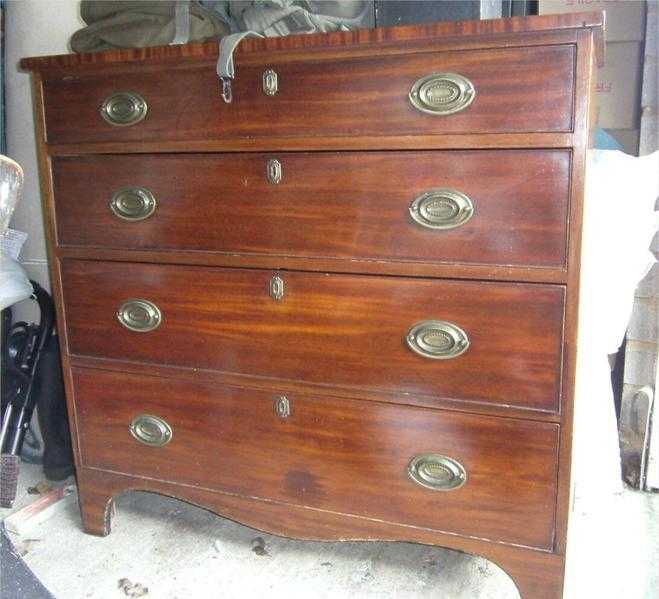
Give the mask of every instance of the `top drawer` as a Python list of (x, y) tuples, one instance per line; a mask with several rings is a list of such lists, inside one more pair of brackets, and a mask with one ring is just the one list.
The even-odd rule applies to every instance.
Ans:
[[(284, 63), (238, 65), (231, 104), (222, 99), (214, 63), (171, 70), (137, 67), (103, 75), (70, 75), (44, 81), (44, 90), (47, 139), (49, 143), (117, 141), (156, 141), (209, 140), (226, 138), (427, 135), (470, 133), (540, 132), (564, 132), (572, 129), (575, 53), (574, 45), (547, 46), (439, 52), (327, 61), (315, 60)], [(102, 118), (103, 106), (115, 116)]]

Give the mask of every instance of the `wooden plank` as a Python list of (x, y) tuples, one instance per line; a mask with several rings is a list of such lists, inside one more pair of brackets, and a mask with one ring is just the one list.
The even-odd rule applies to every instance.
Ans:
[[(282, 172), (282, 181), (275, 185), (267, 180), (267, 165), (273, 154), (112, 155), (56, 158), (53, 165), (58, 221), (58, 238), (60, 245), (134, 250), (187, 251), (249, 255), (331, 259), (340, 262), (359, 260), (504, 266), (564, 268), (566, 259), (568, 194), (571, 153), (566, 150), (489, 151), (441, 152), (276, 153)], [(456, 206), (445, 192), (433, 192), (439, 188), (465, 194), (473, 208), (471, 219), (451, 229), (434, 229), (414, 221), (409, 210), (416, 198), (435, 193), (437, 208)], [(132, 187), (148, 191), (157, 203), (152, 216), (132, 223), (116, 216), (109, 208), (110, 197)], [(395, 173), (395, 178), (383, 185), (384, 174)]]
[[(226, 372), (331, 385), (348, 393), (351, 388), (487, 402), (499, 405), (513, 405), (554, 411), (558, 409), (564, 289), (560, 286), (416, 279), (299, 272), (278, 272), (285, 289), (282, 301), (273, 300), (268, 290), (273, 271), (176, 267), (160, 265), (106, 263), (65, 260), (63, 266), (65, 307), (68, 317), (69, 351), (74, 354), (203, 368)], [(407, 333), (416, 323), (429, 320), (449, 321), (464, 330), (472, 343), (466, 352), (451, 359), (429, 359), (416, 354), (405, 343)], [(116, 318), (119, 305), (131, 298), (143, 298), (156, 304), (162, 313), (162, 323), (154, 332), (136, 333), (121, 326)]]
[[(279, 88), (274, 96), (263, 93), (263, 72), (273, 66), (269, 57), (259, 64), (243, 66), (232, 86), (233, 102), (227, 103), (220, 98), (216, 68), (211, 65), (177, 71), (176, 79), (164, 83), (160, 72), (103, 73), (93, 77), (74, 76), (48, 80), (44, 85), (48, 142), (52, 144), (105, 142), (192, 141), (239, 138), (297, 137), (306, 139), (324, 137), (433, 136), (451, 134), (572, 132), (574, 61), (574, 45), (547, 46), (413, 54), (326, 61), (321, 64), (312, 60), (276, 65)], [(408, 95), (415, 82), (434, 74), (447, 72), (466, 77), (475, 90), (473, 102), (466, 109), (447, 116), (427, 114), (413, 107)], [(129, 126), (113, 126), (100, 116), (98, 107), (115, 94), (128, 91), (139, 94), (148, 108), (144, 119)], [(76, 102), (67, 101), (72, 97), (81, 98)]]
[[(275, 412), (273, 393), (141, 376), (75, 369), (74, 375), (80, 418), (82, 452), (85, 466), (215, 489), (247, 497), (257, 497), (497, 541), (546, 548), (552, 544), (558, 425), (487, 417), (377, 403), (288, 395), (290, 414), (284, 419)], [(439, 493), (412, 481), (407, 469), (414, 456), (430, 453), (448, 456), (464, 469), (466, 481), (455, 489)], [(128, 433), (128, 424), (141, 414), (155, 415), (172, 428), (171, 441), (161, 447), (145, 446)], [(462, 442), (466, 434), (471, 442)]]

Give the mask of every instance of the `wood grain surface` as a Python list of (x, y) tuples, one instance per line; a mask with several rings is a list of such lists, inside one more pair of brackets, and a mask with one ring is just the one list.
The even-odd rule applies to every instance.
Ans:
[[(405, 26), (332, 32), (327, 34), (298, 35), (260, 39), (245, 39), (236, 52), (237, 64), (253, 55), (260, 59), (263, 54), (285, 55), (289, 52), (295, 51), (307, 55), (318, 51), (326, 55), (334, 49), (348, 48), (354, 53), (365, 47), (373, 47), (376, 52), (391, 52), (394, 48), (413, 47), (417, 44), (432, 45), (442, 41), (457, 47), (472, 40), (476, 44), (484, 45), (483, 38), (488, 40), (527, 39), (541, 39), (546, 32), (570, 32), (589, 27), (596, 37), (597, 45), (603, 46), (602, 31), (604, 20), (604, 11), (587, 12), (518, 17), (502, 19), (425, 23)], [(23, 58), (19, 64), (24, 69), (42, 71), (76, 68), (80, 70), (111, 65), (136, 62), (142, 65), (167, 62), (177, 65), (190, 61), (217, 60), (219, 44), (213, 42), (138, 48), (117, 49), (105, 52), (57, 55)], [(597, 47), (598, 54), (602, 53), (602, 47)]]
[[(83, 520), (86, 531), (107, 535), (112, 497), (130, 488), (176, 496), (265, 531), (303, 538), (407, 540), (448, 546), (490, 558), (512, 575), (524, 599), (557, 599), (561, 596), (568, 517), (584, 160), (588, 145), (593, 69), (602, 56), (602, 12), (450, 23), (244, 41), (237, 50), (233, 104), (221, 103), (215, 72), (216, 42), (22, 60), (22, 67), (32, 69), (40, 173)], [(474, 502), (454, 508), (454, 530), (432, 510), (423, 514), (399, 478), (393, 500), (343, 507), (347, 494), (318, 493), (301, 478), (287, 478), (293, 463), (280, 459), (273, 472), (249, 471), (268, 481), (268, 496), (258, 498), (241, 495), (254, 481), (234, 468), (228, 481), (194, 468), (191, 451), (169, 444), (178, 465), (167, 483), (146, 471), (165, 472), (166, 461), (107, 447), (125, 426), (113, 411), (115, 403), (126, 417), (139, 401), (165, 412), (194, 448), (193, 428), (206, 427), (224, 431), (210, 443), (226, 443), (228, 460), (257, 455), (258, 442), (240, 437), (245, 420), (282, 451), (342, 486), (345, 472), (357, 472), (375, 494), (370, 473), (385, 472), (420, 440), (461, 452), (473, 472), (494, 472), (505, 456), (516, 468), (503, 475), (510, 486), (485, 476), (474, 490)], [(479, 199), (471, 229), (456, 230), (425, 254), (421, 237), (406, 238), (400, 210), (418, 180), (434, 186), (437, 176), (465, 186)], [(427, 74), (450, 69), (470, 76), (478, 88), (476, 101), (463, 113), (440, 119), (415, 111), (406, 96), (413, 81)], [(159, 191), (160, 211), (133, 237), (106, 217), (107, 188), (131, 175), (145, 177)], [(414, 321), (428, 318), (449, 319), (467, 330), (472, 343), (466, 354), (449, 361), (427, 361), (406, 349), (403, 335)], [(120, 86), (146, 94), (148, 117), (135, 127), (111, 128), (98, 115), (99, 104)], [(127, 296), (152, 298), (163, 309), (164, 323), (151, 334), (130, 333), (119, 324), (114, 313)], [(234, 218), (209, 166), (221, 158), (222, 164), (243, 165), (258, 196), (244, 194)], [(259, 161), (272, 157), (284, 160), (284, 182), (276, 192), (261, 185)], [(292, 398), (292, 421), (273, 421), (273, 411), (259, 421), (260, 411), (284, 390)], [(371, 447), (392, 459), (361, 470), (349, 451)], [(260, 86), (264, 68), (274, 68), (280, 76), (279, 94), (266, 98)], [(342, 470), (321, 463), (316, 449), (331, 439)], [(287, 293), (280, 303), (268, 297), (268, 282), (274, 273), (284, 278)], [(196, 420), (175, 401), (180, 397), (208, 408)], [(360, 201), (336, 194), (339, 182), (356, 184)], [(395, 151), (417, 159), (399, 171), (390, 167)], [(308, 209), (303, 195), (316, 197), (332, 218)], [(228, 170), (228, 189), (239, 194), (238, 167)], [(377, 198), (373, 168), (382, 167), (384, 189)], [(274, 436), (268, 424), (289, 426), (288, 435)], [(337, 151), (363, 154), (338, 165)], [(198, 224), (204, 209), (221, 215)], [(330, 433), (305, 434), (323, 422)], [(177, 159), (190, 168), (160, 167)], [(117, 166), (113, 178), (98, 159)], [(192, 222), (173, 215), (182, 206)], [(301, 182), (300, 173), (312, 174), (318, 180)], [(306, 224), (319, 235), (305, 235)], [(274, 483), (282, 475), (289, 486)]]
[[(96, 142), (100, 141), (201, 140), (229, 137), (295, 136), (300, 137), (335, 136), (444, 134), (448, 133), (571, 132), (572, 124), (575, 46), (553, 46), (428, 53), (323, 62), (313, 58), (308, 61), (277, 65), (279, 91), (272, 97), (263, 92), (263, 74), (269, 63), (243, 66), (233, 84), (233, 100), (229, 105), (222, 100), (216, 70), (212, 65), (178, 71), (175, 78), (163, 80), (161, 72), (134, 72), (95, 76), (65, 76), (45, 82), (46, 131), (48, 143)], [(476, 98), (465, 111), (446, 116), (424, 114), (412, 106), (408, 94), (415, 81), (429, 74), (455, 72), (470, 79), (476, 90)], [(99, 114), (99, 106), (113, 93), (126, 91), (138, 92), (148, 104), (146, 119), (134, 125), (119, 127), (108, 124)]]
[[(408, 394), (443, 397), (551, 411), (558, 411), (564, 289), (559, 286), (450, 281), (289, 272), (279, 272), (286, 288), (282, 301), (272, 300), (268, 290), (273, 271), (125, 264), (64, 260), (63, 265), (64, 300), (68, 323), (69, 350), (72, 354), (201, 368), (348, 388), (366, 388), (398, 393), (403, 401)], [(406, 333), (418, 322), (432, 319), (448, 321), (464, 329), (472, 343), (466, 353), (449, 360), (427, 359), (412, 352), (405, 344)], [(162, 311), (162, 324), (154, 331), (139, 334), (123, 327), (115, 315), (121, 303), (132, 298), (142, 298), (155, 303)]]
[[(255, 390), (192, 384), (187, 381), (76, 369), (74, 375), (84, 465), (220, 490), (242, 496), (257, 497), (511, 543), (547, 548), (552, 544), (558, 425), (451, 413), (391, 405), (290, 395), (291, 416), (282, 420), (274, 411), (274, 394)], [(467, 471), (467, 481), (461, 488), (445, 492), (426, 489), (412, 481), (406, 471), (411, 458), (424, 453), (436, 453), (457, 460)], [(157, 415), (173, 427), (172, 441), (162, 447), (149, 447), (131, 437), (128, 424), (140, 414)]]
[(80, 492), (82, 518), (85, 532), (103, 537), (110, 533), (114, 498), (124, 492), (134, 490), (148, 491), (177, 498), (212, 511), (222, 516), (272, 534), (302, 539), (335, 541), (358, 540), (404, 540), (433, 545), (442, 545), (485, 557), (499, 566), (513, 579), (523, 599), (561, 599), (565, 558), (563, 555), (487, 541), (415, 527), (322, 510), (280, 502), (241, 497), (196, 486), (187, 486), (90, 468), (79, 468), (77, 481)]
[[(102, 247), (121, 249), (191, 250), (227, 253), (373, 260), (555, 267), (565, 267), (570, 151), (510, 151), (309, 153), (97, 156), (54, 159), (53, 165), (59, 244), (65, 246)], [(453, 230), (432, 230), (413, 222), (408, 207), (420, 195), (437, 188), (458, 190), (473, 200), (476, 214), (466, 223)], [(117, 190), (137, 186), (151, 190), (157, 201), (157, 209), (149, 219), (133, 223), (117, 218), (109, 208), (109, 200)], [(282, 163), (283, 181), (276, 186), (266, 180), (267, 161), (275, 156)]]

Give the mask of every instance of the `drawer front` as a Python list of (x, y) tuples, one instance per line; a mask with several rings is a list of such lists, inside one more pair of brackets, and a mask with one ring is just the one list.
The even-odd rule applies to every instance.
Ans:
[[(277, 396), (264, 392), (183, 381), (82, 369), (74, 371), (75, 398), (83, 465), (308, 506), (511, 543), (551, 548), (556, 493), (558, 425), (367, 402), (287, 396), (289, 412), (276, 412)], [(413, 469), (430, 488), (413, 481), (409, 471), (412, 460), (419, 456)]]
[[(387, 392), (397, 395), (404, 402), (414, 395), (518, 406), (551, 411), (558, 410), (564, 292), (561, 286), (414, 279), (293, 272), (283, 272), (65, 260), (63, 264), (63, 283), (70, 352), (74, 354), (211, 369), (233, 373)], [(137, 333), (131, 327), (153, 329)], [(146, 299), (146, 305), (128, 301)], [(119, 311), (126, 324), (119, 323)]]
[[(214, 64), (178, 69), (174, 72), (146, 69), (101, 76), (76, 75), (47, 80), (44, 88), (48, 142), (55, 143), (110, 141), (202, 140), (244, 137), (294, 136), (299, 137), (338, 136), (432, 135), (436, 134), (571, 131), (574, 89), (575, 46), (569, 45), (552, 46), (440, 52), (346, 60), (293, 62), (280, 64), (242, 65), (238, 62), (231, 103), (223, 102)], [(270, 69), (277, 72), (277, 91), (272, 95), (265, 92), (264, 78)], [(453, 109), (463, 97), (471, 100), (464, 109), (450, 114), (433, 114), (423, 111)], [(416, 109), (409, 95), (419, 82), (422, 105)], [(474, 91), (462, 95), (462, 80), (443, 76), (447, 73), (466, 79)], [(113, 124), (101, 115), (104, 107), (115, 115), (120, 124)]]
[[(357, 152), (343, 153), (96, 156), (54, 159), (53, 167), (59, 244), (64, 245), (143, 249), (191, 250), (329, 258), (393, 260), (558, 267), (565, 265), (565, 256), (570, 153), (562, 150), (482, 151), (441, 152)], [(277, 160), (280, 166), (281, 181), (276, 184), (268, 170)]]

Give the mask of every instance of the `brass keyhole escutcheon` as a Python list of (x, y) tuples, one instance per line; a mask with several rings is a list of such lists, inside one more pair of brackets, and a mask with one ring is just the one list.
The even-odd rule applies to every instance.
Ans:
[(275, 398), (274, 402), (274, 406), (275, 412), (278, 417), (282, 419), (286, 419), (290, 416), (291, 412), (291, 408), (289, 399), (284, 395), (282, 395)]
[(280, 301), (284, 298), (285, 286), (283, 278), (275, 274), (270, 280), (269, 285), (269, 292), (272, 299), (276, 301)]
[(263, 74), (263, 90), (265, 94), (269, 96), (273, 96), (277, 94), (278, 90), (278, 76), (277, 72), (272, 69), (267, 69)]
[(282, 179), (282, 166), (280, 161), (276, 159), (270, 159), (267, 163), (266, 169), (266, 173), (268, 181), (272, 184), (276, 185), (281, 183)]

